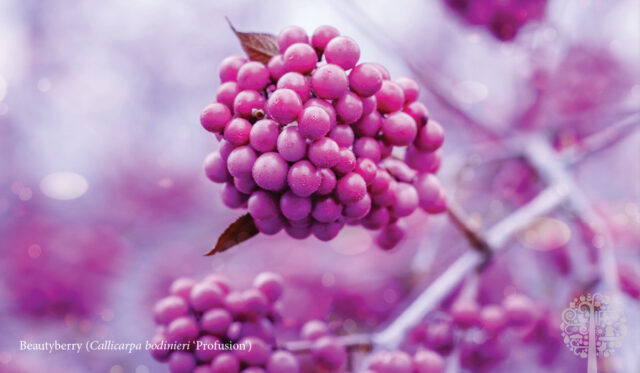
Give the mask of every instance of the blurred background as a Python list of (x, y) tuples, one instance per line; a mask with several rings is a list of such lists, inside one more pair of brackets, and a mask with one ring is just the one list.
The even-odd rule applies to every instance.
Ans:
[[(585, 210), (555, 209), (506, 241), (505, 249), (480, 276), (479, 298), (495, 302), (515, 290), (543, 303), (558, 315), (583, 288), (622, 293), (629, 325), (628, 339), (607, 368), (611, 372), (640, 372), (640, 159), (640, 6), (636, 0), (567, 0), (494, 2), (445, 0), (367, 1), (180, 1), (158, 0), (70, 1), (0, 0), (0, 322), (0, 372), (157, 372), (167, 370), (146, 352), (81, 354), (20, 352), (18, 341), (109, 339), (140, 343), (153, 335), (152, 307), (175, 277), (187, 275), (198, 279), (211, 272), (226, 273), (240, 289), (249, 285), (256, 274), (269, 269), (286, 277), (283, 339), (291, 339), (303, 321), (315, 318), (334, 319), (343, 334), (372, 331), (386, 324), (470, 246), (445, 215), (414, 214), (404, 222), (411, 233), (397, 249), (387, 253), (374, 246), (370, 232), (350, 226), (328, 244), (317, 240), (295, 241), (283, 233), (272, 237), (260, 236), (221, 255), (203, 258), (225, 227), (243, 212), (227, 209), (218, 198), (222, 187), (207, 180), (201, 168), (204, 157), (217, 147), (217, 141), (199, 125), (199, 112), (213, 98), (219, 83), (217, 67), (224, 57), (243, 52), (223, 17), (228, 16), (239, 30), (276, 33), (286, 25), (302, 25), (310, 34), (318, 25), (331, 24), (360, 43), (362, 61), (382, 62), (394, 77), (411, 76), (422, 85), (421, 100), (445, 129), (444, 161), (439, 175), (450, 196), (480, 229), (487, 229), (531, 201), (549, 185), (544, 170), (513, 150), (535, 138), (572, 163), (567, 172)], [(490, 371), (523, 371), (508, 362), (531, 361), (531, 372), (583, 370), (584, 362), (562, 346), (545, 362), (514, 346), (507, 361)]]

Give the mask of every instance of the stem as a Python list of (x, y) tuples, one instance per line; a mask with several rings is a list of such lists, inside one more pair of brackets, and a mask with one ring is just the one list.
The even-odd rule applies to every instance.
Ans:
[(454, 224), (463, 234), (467, 239), (472, 247), (483, 254), (490, 255), (492, 250), (480, 231), (471, 224), (470, 220), (463, 211), (461, 207), (457, 202), (450, 200), (447, 204), (447, 213)]

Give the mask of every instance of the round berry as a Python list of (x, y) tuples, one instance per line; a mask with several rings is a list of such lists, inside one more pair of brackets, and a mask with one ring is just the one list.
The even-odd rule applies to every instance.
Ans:
[(313, 343), (311, 350), (311, 352), (313, 359), (320, 368), (325, 370), (332, 371), (337, 370), (345, 364), (347, 359), (347, 352), (344, 346), (337, 338), (330, 336), (326, 336), (320, 338)]
[(394, 82), (388, 80), (384, 80), (380, 89), (376, 94), (377, 106), (378, 111), (382, 113), (390, 113), (395, 112), (402, 109), (403, 105), (405, 101), (404, 93), (402, 89), (399, 85)]
[(353, 151), (347, 148), (340, 149), (338, 159), (336, 163), (333, 168), (339, 175), (344, 175), (352, 171), (355, 167), (356, 163), (356, 159)]
[(225, 126), (231, 119), (231, 113), (228, 107), (221, 103), (213, 103), (206, 106), (203, 110), (200, 116), (200, 120), (203, 127), (209, 132), (218, 133), (224, 130)]
[(197, 311), (203, 311), (215, 307), (223, 305), (224, 294), (216, 284), (203, 282), (194, 285), (190, 293), (190, 302), (192, 307)]
[(417, 208), (419, 204), (419, 198), (416, 190), (414, 186), (410, 184), (402, 182), (399, 182), (397, 186), (396, 199), (396, 203), (391, 206), (391, 212), (393, 216), (397, 218), (407, 216), (413, 213)]
[(411, 145), (407, 150), (405, 154), (405, 162), (412, 168), (416, 170), (421, 172), (434, 173), (438, 170), (441, 164), (442, 156), (441, 148), (433, 152), (422, 152)]
[(171, 354), (169, 361), (169, 369), (171, 373), (188, 373), (192, 372), (196, 365), (196, 361), (195, 357), (191, 354), (187, 352), (183, 351), (176, 351)]
[(355, 153), (358, 158), (365, 158), (370, 159), (376, 163), (381, 160), (381, 156), (379, 144), (376, 140), (370, 137), (361, 137), (355, 141), (353, 149)]
[(323, 137), (328, 133), (331, 126), (331, 119), (328, 113), (320, 107), (315, 106), (311, 106), (306, 108), (302, 111), (298, 120), (298, 126), (300, 133), (303, 137), (311, 140), (315, 140)]
[(472, 299), (461, 298), (454, 302), (451, 308), (451, 314), (456, 325), (462, 329), (466, 329), (470, 328), (479, 324), (480, 316), (480, 308), (476, 301)]
[(268, 119), (263, 119), (256, 122), (252, 127), (250, 131), (249, 141), (251, 146), (256, 150), (262, 152), (276, 151), (277, 140), (280, 133), (280, 128), (279, 124), (272, 120)]
[(346, 205), (343, 210), (343, 215), (346, 217), (356, 219), (360, 219), (366, 216), (370, 211), (372, 206), (372, 202), (371, 198), (369, 194), (365, 193), (364, 197), (359, 200), (359, 201), (352, 203)]
[(369, 187), (370, 193), (374, 195), (386, 192), (394, 179), (389, 173), (389, 172), (383, 169), (378, 169)]
[(317, 98), (311, 98), (305, 103), (304, 108), (313, 107), (319, 107), (326, 111), (329, 115), (331, 120), (331, 128), (335, 127), (337, 120), (337, 115), (335, 110), (332, 104), (331, 104), (325, 100)]
[(189, 310), (189, 306), (183, 298), (174, 295), (164, 298), (156, 303), (154, 309), (154, 317), (155, 321), (159, 324), (167, 324), (179, 317), (187, 315)]
[(438, 180), (433, 174), (425, 173), (423, 174), (419, 174), (414, 183), (417, 192), (419, 197), (419, 206), (427, 212), (431, 212), (440, 207), (441, 200), (444, 195), (443, 189)]
[(349, 74), (349, 84), (352, 91), (363, 97), (368, 97), (374, 95), (382, 87), (383, 75), (375, 65), (368, 63), (363, 63), (355, 67)]
[(305, 74), (310, 73), (315, 68), (317, 60), (317, 55), (314, 49), (309, 44), (301, 43), (297, 43), (288, 47), (283, 56), (284, 64), (286, 71), (293, 71)]
[(444, 373), (445, 369), (445, 363), (443, 357), (433, 351), (424, 349), (416, 352), (413, 358), (414, 368), (416, 373)]
[(271, 80), (277, 81), (288, 71), (285, 69), (283, 55), (279, 54), (272, 57), (267, 64), (267, 68), (270, 74)]
[(390, 215), (387, 209), (383, 207), (375, 207), (377, 208), (372, 208), (370, 212), (361, 220), (362, 224), (365, 228), (373, 230), (377, 230), (385, 226), (389, 223), (390, 219)]
[(288, 72), (279, 79), (277, 83), (277, 88), (280, 89), (287, 88), (285, 89), (290, 89), (297, 93), (303, 103), (309, 98), (310, 94), (310, 84), (306, 77), (301, 74), (297, 72)]
[(247, 59), (241, 56), (231, 56), (224, 59), (220, 65), (219, 70), (219, 75), (221, 82), (236, 81), (237, 74), (239, 70), (247, 61)]
[(227, 124), (224, 130), (224, 137), (227, 141), (235, 146), (245, 145), (249, 143), (250, 132), (252, 128), (251, 123), (245, 119), (241, 118), (234, 118)]
[(227, 162), (227, 168), (230, 174), (234, 177), (243, 178), (247, 178), (251, 177), (252, 169), (257, 156), (254, 150), (248, 146), (241, 146), (234, 149), (229, 155)]
[(226, 183), (223, 188), (221, 192), (221, 199), (224, 204), (228, 207), (233, 209), (243, 207), (248, 197), (248, 196), (242, 193), (235, 187), (233, 183)]
[(269, 152), (261, 155), (257, 158), (253, 166), (252, 173), (253, 178), (257, 185), (265, 190), (274, 191), (280, 191), (286, 187), (287, 176), (289, 165), (277, 152)]
[(221, 103), (228, 107), (230, 110), (233, 109), (233, 105), (235, 98), (240, 91), (236, 82), (230, 81), (221, 84), (218, 88), (216, 92), (216, 98), (217, 102)]
[(248, 200), (248, 211), (254, 219), (261, 220), (268, 220), (278, 216), (279, 212), (278, 202), (272, 194), (259, 190), (251, 194)]
[(321, 182), (321, 177), (312, 163), (306, 160), (302, 160), (297, 162), (290, 167), (287, 179), (289, 187), (294, 194), (301, 197), (308, 197), (310, 196), (319, 189)]
[(337, 99), (344, 95), (348, 89), (348, 79), (343, 69), (339, 66), (332, 64), (327, 64), (315, 70), (312, 75), (311, 82), (311, 86), (316, 95), (320, 98), (330, 100)]
[(336, 221), (340, 217), (343, 207), (340, 203), (339, 203), (332, 197), (325, 197), (317, 200), (314, 204), (312, 212), (312, 216), (319, 222), (324, 223), (328, 223)]
[(270, 349), (268, 345), (262, 340), (256, 337), (247, 337), (242, 339), (237, 343), (240, 345), (251, 346), (251, 348), (237, 350), (235, 354), (239, 359), (242, 362), (249, 365), (262, 365), (266, 363), (269, 358), (270, 354)]
[(333, 171), (329, 169), (325, 168), (321, 169), (317, 172), (320, 178), (320, 183), (316, 193), (319, 195), (326, 195), (332, 192), (335, 188), (337, 183), (337, 179)]
[(237, 79), (237, 84), (240, 89), (245, 90), (254, 90), (259, 91), (265, 88), (270, 81), (270, 75), (266, 66), (259, 62), (251, 61), (246, 63), (238, 70)]
[(373, 112), (377, 112), (377, 100), (375, 96), (376, 95), (372, 95), (364, 98), (362, 98), (363, 106), (363, 117), (367, 116)]
[(315, 340), (321, 337), (326, 336), (331, 334), (329, 328), (325, 322), (318, 320), (312, 320), (305, 323), (301, 329), (301, 337), (305, 340)]
[(208, 178), (213, 181), (217, 183), (223, 183), (229, 181), (231, 177), (227, 169), (226, 162), (221, 156), (219, 152), (217, 151), (211, 153), (205, 158), (204, 165), (205, 173)]
[(226, 353), (219, 354), (213, 361), (211, 365), (213, 372), (218, 373), (239, 373), (240, 367), (240, 363), (238, 359), (235, 355), (231, 353), (225, 352)]
[(412, 79), (406, 77), (402, 77), (394, 80), (395, 83), (400, 86), (403, 91), (405, 99), (405, 104), (413, 102), (418, 98), (419, 92), (419, 85)]
[(378, 169), (375, 162), (370, 159), (366, 158), (360, 158), (356, 161), (356, 165), (354, 171), (362, 176), (368, 186), (373, 182), (375, 176)]
[(181, 342), (179, 343), (194, 341), (198, 336), (199, 332), (197, 324), (194, 318), (190, 316), (183, 316), (177, 318), (170, 322), (167, 328), (167, 337), (168, 341), (173, 342)]
[(300, 367), (298, 362), (295, 356), (289, 352), (280, 350), (273, 353), (269, 358), (267, 365), (267, 373), (300, 373)]
[(279, 299), (283, 292), (284, 284), (283, 277), (275, 273), (267, 272), (263, 272), (256, 277), (253, 282), (253, 286), (264, 294), (270, 302), (274, 302)]
[(339, 147), (348, 148), (352, 146), (354, 142), (355, 136), (354, 132), (351, 126), (344, 125), (340, 125), (333, 128), (329, 134), (329, 138), (333, 139), (337, 143)]
[(312, 143), (309, 147), (308, 154), (309, 159), (316, 167), (323, 168), (330, 168), (334, 166), (338, 160), (339, 154), (339, 148), (336, 142), (331, 139), (325, 137)]
[(267, 220), (255, 220), (255, 224), (260, 232), (266, 235), (274, 235), (278, 233), (283, 229), (285, 224), (283, 220), (280, 216)]
[(505, 312), (506, 319), (511, 326), (519, 327), (529, 325), (534, 321), (535, 315), (535, 305), (528, 297), (518, 294), (514, 294), (506, 297), (503, 301), (502, 306)]
[(322, 241), (329, 241), (336, 237), (344, 225), (339, 222), (324, 223), (318, 222), (314, 222), (312, 226), (311, 225), (311, 230), (314, 236), (318, 239)]
[(171, 285), (169, 290), (170, 294), (178, 296), (185, 300), (188, 300), (190, 292), (195, 283), (191, 278), (182, 277), (175, 280)]
[(431, 120), (426, 125), (421, 127), (418, 133), (414, 143), (417, 149), (424, 151), (434, 151), (441, 147), (443, 143), (444, 139), (444, 131), (442, 127), (438, 122)]
[(356, 134), (361, 137), (375, 137), (378, 133), (382, 127), (382, 123), (383, 117), (376, 111), (374, 111), (369, 114), (363, 117), (355, 123), (353, 127)]
[(243, 90), (237, 94), (234, 100), (234, 113), (238, 116), (242, 118), (248, 119), (253, 118), (257, 111), (263, 109), (265, 103), (265, 99), (263, 95), (258, 92), (254, 90)]
[(363, 107), (362, 100), (355, 94), (351, 92), (347, 92), (347, 93), (337, 100), (334, 104), (338, 119), (339, 119), (342, 124), (350, 124), (355, 122), (361, 118), (363, 111)]
[(428, 122), (429, 118), (429, 113), (426, 107), (423, 103), (417, 102), (411, 102), (404, 107), (404, 112), (411, 116), (416, 122), (418, 126), (424, 126)]
[(383, 80), (389, 80), (390, 78), (390, 74), (388, 70), (382, 65), (374, 62), (375, 63), (369, 63), (372, 65), (378, 69), (378, 70), (382, 75)]
[(295, 239), (297, 239), (302, 240), (307, 238), (311, 235), (311, 231), (310, 227), (297, 227), (289, 225), (284, 228), (285, 229), (288, 235)]
[(217, 336), (226, 336), (227, 331), (229, 327), (233, 321), (233, 317), (228, 310), (221, 308), (215, 308), (207, 311), (203, 314), (199, 321), (201, 327), (204, 332), (210, 333)]
[(331, 39), (327, 44), (324, 50), (324, 54), (327, 62), (331, 64), (335, 64), (346, 70), (353, 68), (360, 58), (360, 49), (357, 43), (352, 38), (345, 36), (338, 36)]
[(495, 333), (499, 331), (503, 328), (506, 323), (506, 318), (505, 313), (500, 306), (492, 305), (487, 306), (483, 307), (480, 313), (480, 322), (483, 329), (491, 332)]
[(333, 26), (324, 25), (317, 28), (312, 35), (311, 40), (311, 44), (315, 49), (320, 57), (325, 48), (329, 41), (336, 37), (340, 35), (339, 31)]
[(306, 155), (307, 149), (307, 144), (300, 132), (298, 126), (289, 126), (282, 131), (278, 137), (277, 142), (277, 149), (282, 158), (290, 162), (294, 162), (300, 160)]
[(300, 220), (306, 218), (310, 214), (312, 206), (311, 200), (307, 197), (302, 197), (298, 196), (290, 191), (286, 191), (282, 196), (280, 200), (280, 208), (283, 214), (287, 219), (294, 220)]
[(396, 224), (389, 224), (382, 230), (376, 239), (376, 243), (383, 249), (388, 250), (392, 249), (404, 238), (405, 234), (403, 229)]
[(266, 108), (268, 115), (280, 124), (287, 124), (296, 120), (302, 109), (302, 102), (296, 92), (290, 89), (277, 89), (269, 98), (266, 105)]
[(412, 143), (416, 137), (417, 133), (417, 126), (412, 117), (402, 112), (396, 112), (383, 119), (382, 124), (382, 130), (385, 141), (394, 146), (406, 146)]
[(309, 43), (309, 38), (304, 29), (298, 26), (288, 26), (281, 30), (277, 37), (277, 43), (281, 53), (284, 53), (290, 45), (297, 43)]
[(357, 173), (352, 172), (339, 179), (336, 188), (336, 196), (341, 203), (346, 204), (354, 203), (363, 198), (367, 191), (367, 187), (363, 178)]

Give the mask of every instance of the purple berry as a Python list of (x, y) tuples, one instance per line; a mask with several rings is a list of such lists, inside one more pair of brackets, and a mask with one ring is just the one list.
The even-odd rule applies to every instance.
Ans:
[(299, 363), (294, 355), (287, 351), (280, 350), (273, 353), (270, 357), (267, 364), (267, 373), (300, 373), (300, 368)]
[(334, 104), (339, 121), (343, 124), (350, 124), (355, 122), (361, 118), (363, 111), (363, 107), (362, 100), (355, 94), (351, 92), (346, 92), (342, 97), (337, 100)]
[(269, 71), (265, 65), (259, 62), (253, 61), (245, 63), (238, 71), (237, 80), (238, 87), (242, 90), (252, 90), (259, 91), (264, 89), (270, 81)]
[(190, 316), (182, 316), (170, 322), (167, 329), (167, 340), (170, 342), (175, 342), (184, 343), (189, 342), (195, 340), (198, 336), (199, 332), (197, 324), (194, 318)]
[(217, 183), (223, 183), (228, 181), (232, 178), (227, 169), (226, 161), (222, 158), (219, 152), (216, 151), (211, 153), (205, 158), (204, 165), (205, 173), (208, 178), (213, 181)]
[(321, 98), (331, 100), (339, 98), (347, 92), (348, 88), (348, 79), (346, 74), (341, 67), (333, 64), (327, 64), (315, 70), (312, 75), (311, 82), (311, 86), (316, 95)]
[(237, 74), (239, 70), (247, 61), (247, 59), (241, 56), (231, 56), (224, 59), (221, 63), (219, 69), (219, 75), (221, 82), (236, 81)]
[(378, 133), (382, 127), (382, 123), (383, 117), (376, 111), (374, 111), (369, 114), (363, 117), (353, 125), (355, 133), (359, 136), (364, 137), (375, 137)]
[(343, 210), (343, 216), (350, 218), (356, 219), (360, 219), (364, 217), (371, 211), (372, 203), (371, 197), (365, 193), (364, 197), (359, 200), (359, 201), (346, 205)]
[(247, 200), (248, 196), (242, 193), (235, 187), (233, 183), (230, 182), (225, 184), (221, 192), (221, 199), (224, 204), (228, 207), (233, 209), (243, 207)]
[(338, 159), (336, 163), (333, 168), (336, 172), (336, 173), (340, 175), (344, 175), (352, 171), (355, 167), (356, 163), (356, 159), (354, 153), (350, 149), (346, 148), (340, 149)]
[(287, 178), (288, 184), (292, 192), (296, 195), (302, 197), (308, 197), (318, 190), (321, 184), (321, 178), (313, 164), (306, 160), (301, 160), (291, 166)]
[(398, 218), (407, 216), (413, 213), (417, 208), (419, 204), (419, 198), (416, 190), (414, 186), (410, 184), (402, 182), (397, 183), (396, 199), (396, 203), (391, 206), (391, 212), (394, 217)]
[(368, 97), (374, 95), (382, 86), (383, 78), (382, 74), (377, 67), (369, 63), (363, 63), (355, 67), (349, 74), (349, 82), (351, 90), (363, 97)]
[(256, 277), (253, 282), (253, 286), (264, 294), (270, 302), (274, 302), (279, 299), (283, 292), (284, 286), (284, 282), (283, 278), (279, 274), (268, 272), (263, 272)]
[(378, 163), (381, 159), (381, 155), (379, 143), (374, 139), (370, 137), (361, 137), (355, 141), (353, 148), (355, 153), (358, 158), (363, 158), (370, 159), (374, 162)]
[(258, 92), (254, 90), (243, 90), (236, 95), (233, 106), (236, 115), (242, 118), (249, 119), (254, 117), (255, 111), (262, 110), (265, 103), (265, 99), (263, 95)]
[(227, 123), (231, 120), (231, 113), (228, 107), (221, 103), (213, 103), (206, 106), (202, 112), (200, 116), (200, 120), (202, 125), (206, 130), (210, 132), (217, 133), (221, 132), (225, 127)]
[(359, 158), (356, 162), (355, 172), (361, 175), (367, 185), (370, 185), (373, 181), (376, 175), (378, 168), (375, 162), (370, 159), (366, 158)]
[(223, 305), (224, 294), (220, 288), (215, 284), (208, 282), (202, 282), (194, 285), (190, 293), (190, 302), (192, 307), (197, 311), (204, 311), (214, 307), (217, 307)]
[(428, 121), (429, 117), (429, 113), (426, 107), (422, 103), (418, 102), (413, 102), (405, 106), (404, 112), (411, 116), (416, 122), (418, 126), (424, 126)]
[(403, 229), (396, 224), (389, 224), (384, 228), (376, 238), (376, 242), (381, 249), (389, 250), (393, 248), (404, 238), (405, 234)]
[(264, 234), (269, 235), (274, 235), (280, 232), (284, 227), (285, 223), (280, 216), (275, 216), (277, 217), (271, 219), (265, 220), (255, 220), (255, 224), (259, 231)]
[(324, 223), (330, 223), (335, 221), (339, 218), (343, 208), (343, 206), (339, 203), (332, 197), (325, 197), (317, 200), (314, 204), (312, 212), (312, 216), (319, 222)]
[(170, 294), (179, 296), (185, 300), (188, 300), (190, 292), (195, 283), (191, 278), (182, 277), (175, 280), (171, 285), (169, 290)]
[(237, 82), (230, 81), (221, 84), (218, 88), (216, 94), (216, 98), (217, 102), (225, 105), (231, 110), (233, 109), (233, 105), (236, 95), (241, 91), (238, 87)]
[(378, 207), (372, 209), (362, 220), (362, 224), (365, 228), (373, 230), (377, 230), (387, 225), (390, 219), (390, 215), (387, 209), (383, 207)]
[(187, 352), (181, 351), (176, 351), (171, 354), (169, 361), (169, 369), (171, 373), (191, 373), (196, 366), (196, 362), (195, 357), (191, 354)]
[(311, 44), (315, 49), (319, 56), (321, 56), (329, 41), (336, 37), (340, 35), (339, 31), (333, 26), (324, 25), (317, 28), (312, 35), (311, 40)]
[[(234, 352), (239, 360), (244, 363), (250, 365), (264, 365), (269, 358), (270, 354), (270, 349), (268, 345), (262, 340), (258, 338), (254, 337), (247, 337), (240, 340), (238, 344), (248, 346), (244, 349), (240, 349)], [(251, 345), (251, 348), (247, 347)]]
[(327, 44), (324, 50), (325, 57), (328, 63), (337, 65), (346, 70), (353, 68), (360, 58), (360, 49), (357, 43), (352, 38), (345, 36), (338, 36), (331, 39)]
[(326, 195), (332, 192), (335, 188), (337, 183), (337, 179), (333, 171), (327, 168), (318, 170), (317, 174), (319, 175), (320, 179), (320, 183), (316, 193), (319, 195)]
[(267, 102), (266, 109), (269, 116), (280, 124), (287, 124), (296, 120), (302, 109), (302, 102), (296, 92), (290, 89), (282, 88), (284, 89), (278, 89), (272, 93)]
[(328, 133), (331, 126), (331, 119), (328, 113), (320, 107), (310, 106), (303, 110), (298, 120), (298, 126), (300, 133), (303, 137), (311, 140), (315, 140), (323, 137)]
[(229, 142), (235, 146), (239, 146), (248, 144), (249, 140), (250, 132), (252, 127), (250, 123), (245, 119), (241, 118), (234, 118), (227, 124), (224, 130), (224, 138)]
[(306, 77), (301, 74), (297, 72), (288, 72), (279, 79), (277, 83), (277, 89), (290, 89), (297, 93), (302, 102), (306, 102), (310, 95), (310, 84)]
[(309, 43), (309, 38), (304, 29), (298, 26), (288, 26), (281, 30), (277, 37), (277, 43), (281, 53), (284, 53), (290, 45), (297, 43)]
[(215, 308), (209, 310), (204, 313), (199, 321), (201, 327), (204, 332), (210, 333), (217, 336), (226, 336), (227, 331), (233, 320), (232, 315), (226, 310), (222, 308)]
[(251, 129), (249, 138), (251, 146), (256, 150), (262, 152), (276, 151), (277, 140), (280, 132), (280, 128), (279, 124), (272, 120), (268, 119), (263, 119), (256, 122)]
[(248, 203), (248, 211), (254, 219), (259, 220), (267, 220), (272, 219), (278, 216), (279, 212), (278, 202), (273, 195), (267, 192), (259, 190), (252, 194), (249, 198)]
[(393, 81), (399, 86), (400, 86), (403, 91), (405, 99), (405, 104), (413, 102), (418, 98), (419, 92), (419, 85), (412, 79), (406, 77), (402, 77)]
[(320, 368), (331, 371), (336, 370), (343, 366), (346, 362), (347, 358), (347, 352), (345, 348), (337, 338), (330, 336), (326, 336), (318, 339), (312, 344), (311, 352), (313, 359)]
[(307, 197), (302, 197), (298, 196), (291, 191), (286, 191), (280, 199), (280, 208), (283, 214), (287, 219), (292, 220), (300, 220), (305, 218), (309, 215), (311, 211), (312, 205), (311, 199)]
[(380, 89), (376, 94), (377, 106), (378, 111), (382, 113), (392, 113), (402, 109), (403, 105), (405, 101), (404, 93), (402, 89), (399, 85), (394, 82), (388, 80), (384, 80)]
[(312, 226), (311, 225), (311, 230), (314, 236), (318, 239), (322, 241), (329, 241), (335, 238), (343, 227), (343, 224), (339, 222), (323, 223), (318, 222), (314, 222)]
[(435, 121), (431, 120), (426, 125), (421, 127), (418, 133), (414, 143), (416, 148), (422, 151), (434, 151), (441, 147), (443, 143), (444, 139), (444, 131), (441, 125)]
[(188, 305), (184, 299), (178, 296), (175, 295), (164, 298), (157, 302), (154, 308), (154, 318), (157, 324), (167, 324), (179, 317), (187, 315), (189, 309)]
[(315, 340), (321, 337), (326, 336), (331, 334), (329, 329), (326, 323), (322, 321), (318, 320), (313, 320), (306, 322), (303, 326), (301, 330), (301, 337), (306, 340)]
[(277, 149), (282, 158), (290, 162), (294, 162), (303, 158), (307, 151), (307, 144), (300, 132), (298, 126), (288, 126), (282, 131), (278, 137), (277, 142)]
[(267, 64), (267, 68), (270, 74), (271, 80), (277, 81), (287, 72), (284, 66), (283, 54), (279, 54), (272, 57)]
[(303, 43), (295, 43), (287, 48), (283, 55), (285, 70), (297, 72), (304, 74), (308, 74), (315, 68), (317, 60), (317, 55), (314, 49), (309, 44)]
[(304, 108), (313, 107), (311, 106), (319, 107), (325, 110), (329, 114), (331, 121), (331, 128), (335, 128), (337, 121), (337, 115), (335, 110), (332, 104), (331, 104), (325, 100), (318, 98), (311, 98), (305, 103)]
[(233, 177), (244, 178), (250, 178), (251, 176), (253, 166), (257, 158), (257, 156), (254, 150), (248, 146), (241, 146), (234, 149), (229, 155), (227, 159), (227, 168), (229, 172)]
[(433, 173), (437, 172), (441, 164), (442, 158), (442, 153), (441, 148), (433, 152), (422, 152), (411, 145), (407, 150), (405, 154), (405, 161), (407, 165), (416, 170), (420, 172)]
[(240, 367), (240, 363), (238, 359), (234, 354), (230, 353), (222, 353), (215, 358), (212, 363), (211, 367), (214, 373), (239, 373)]
[(323, 168), (331, 168), (336, 164), (339, 154), (339, 148), (336, 142), (326, 137), (312, 143), (309, 147), (308, 154), (309, 159), (316, 167)]
[(329, 138), (333, 139), (337, 143), (339, 147), (344, 148), (348, 148), (352, 146), (354, 142), (355, 136), (354, 132), (351, 126), (344, 125), (340, 125), (333, 128), (329, 134)]
[(405, 113), (401, 112), (396, 112), (383, 119), (382, 124), (382, 129), (385, 141), (392, 145), (399, 146), (406, 146), (410, 144), (415, 140), (417, 133), (417, 126), (412, 117)]
[(413, 358), (415, 373), (444, 373), (445, 369), (445, 364), (444, 360), (440, 355), (433, 351), (424, 349), (426, 350), (420, 350), (416, 352)]
[(346, 204), (354, 203), (363, 198), (367, 191), (367, 187), (363, 178), (357, 173), (352, 172), (339, 179), (336, 188), (336, 196), (341, 203)]
[(278, 153), (272, 152), (261, 154), (258, 158), (257, 158), (253, 166), (252, 173), (253, 178), (257, 185), (263, 189), (271, 191), (280, 191), (286, 187), (287, 177), (289, 165)]
[(480, 316), (480, 308), (476, 301), (472, 299), (463, 298), (456, 300), (451, 307), (451, 315), (456, 325), (462, 329), (466, 329), (470, 328), (479, 324)]

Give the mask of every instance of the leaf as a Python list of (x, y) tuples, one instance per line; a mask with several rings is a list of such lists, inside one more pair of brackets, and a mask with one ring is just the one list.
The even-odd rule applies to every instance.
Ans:
[(245, 241), (258, 234), (258, 230), (251, 215), (247, 213), (228, 226), (218, 239), (217, 243), (213, 249), (204, 256), (209, 256), (223, 252), (240, 243)]
[(239, 40), (242, 48), (245, 52), (250, 60), (260, 62), (266, 65), (270, 59), (272, 57), (280, 53), (277, 43), (276, 36), (268, 33), (249, 33), (237, 31), (228, 18), (227, 21), (231, 29)]

